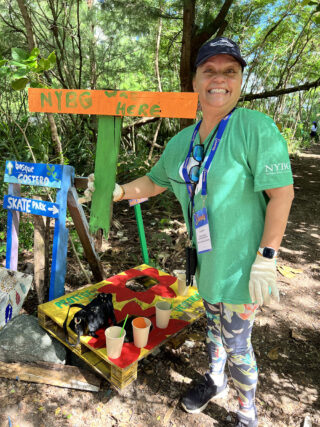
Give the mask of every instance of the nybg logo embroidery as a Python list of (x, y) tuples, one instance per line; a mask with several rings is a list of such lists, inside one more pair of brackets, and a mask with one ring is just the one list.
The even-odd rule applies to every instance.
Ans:
[(224, 46), (233, 47), (233, 44), (227, 40), (221, 40), (214, 42), (210, 43), (210, 46), (213, 47), (218, 45), (219, 46)]
[(266, 165), (265, 166), (265, 172), (267, 175), (274, 174), (279, 174), (283, 173), (290, 172), (291, 168), (290, 167), (290, 162), (286, 162), (288, 163), (277, 163)]

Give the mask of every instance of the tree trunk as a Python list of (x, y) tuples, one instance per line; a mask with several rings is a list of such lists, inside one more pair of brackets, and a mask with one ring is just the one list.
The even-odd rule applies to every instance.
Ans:
[(55, 146), (56, 151), (59, 157), (59, 161), (62, 165), (64, 164), (64, 160), (62, 146), (58, 133), (56, 124), (52, 113), (47, 113), (48, 120), (50, 125), (51, 135), (53, 141)]
[(21, 12), (22, 16), (23, 17), (26, 29), (28, 46), (29, 50), (32, 51), (36, 45), (36, 44), (32, 27), (32, 23), (31, 18), (27, 9), (27, 6), (24, 0), (17, 0), (18, 5)]
[[(18, 0), (18, 5), (24, 21), (26, 29), (27, 39), (29, 50), (32, 51), (36, 46), (35, 36), (33, 31), (31, 18), (29, 13), (27, 7), (25, 0)], [(55, 122), (54, 117), (52, 113), (47, 113), (47, 115), (50, 125), (52, 139), (55, 144), (55, 147), (61, 163), (62, 164), (64, 163), (63, 154), (61, 143), (57, 132), (57, 128)]]
[[(195, 12), (196, 0), (184, 0), (183, 5), (183, 31), (180, 64), (180, 76), (181, 92), (193, 92), (193, 87), (192, 83), (193, 75), (193, 68), (197, 53), (202, 44), (208, 40), (214, 35), (221, 36), (227, 26), (227, 23), (225, 19), (234, 0), (226, 0), (215, 19), (201, 31), (196, 33), (195, 20)], [(193, 120), (189, 119), (180, 119), (180, 127), (183, 128), (193, 123)]]
[(159, 21), (158, 30), (156, 42), (155, 62), (155, 68), (158, 84), (159, 91), (162, 92), (161, 77), (160, 78), (159, 65), (159, 52), (161, 36), (162, 26), (162, 19), (160, 16)]
[[(180, 66), (180, 83), (182, 92), (193, 92), (192, 81), (192, 68), (191, 61), (192, 41), (194, 33), (195, 13), (195, 6), (196, 0), (184, 0), (183, 19), (183, 31), (181, 51)], [(192, 124), (193, 120), (191, 119), (180, 119), (180, 125), (181, 129)]]

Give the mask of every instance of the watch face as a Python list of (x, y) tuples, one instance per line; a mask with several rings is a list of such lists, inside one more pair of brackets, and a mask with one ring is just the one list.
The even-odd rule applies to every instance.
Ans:
[(275, 250), (271, 248), (265, 247), (263, 250), (263, 257), (269, 258), (270, 259), (274, 258), (275, 254)]

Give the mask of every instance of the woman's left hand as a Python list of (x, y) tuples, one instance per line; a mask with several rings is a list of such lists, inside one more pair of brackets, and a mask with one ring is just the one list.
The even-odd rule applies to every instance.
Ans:
[(265, 304), (266, 305), (270, 304), (270, 296), (272, 296), (278, 303), (280, 299), (279, 296), (279, 292), (276, 283), (276, 263), (275, 259), (269, 259), (262, 256), (258, 254), (251, 268), (250, 278), (249, 283), (249, 291), (252, 302), (261, 305)]

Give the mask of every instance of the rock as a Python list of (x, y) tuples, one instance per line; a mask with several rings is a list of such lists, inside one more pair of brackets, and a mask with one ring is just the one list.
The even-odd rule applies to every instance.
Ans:
[(303, 427), (312, 427), (312, 423), (311, 419), (309, 415), (307, 415), (304, 420)]
[(188, 340), (186, 341), (185, 341), (184, 345), (188, 348), (192, 348), (197, 344), (193, 341)]
[(61, 343), (54, 339), (40, 326), (36, 317), (22, 313), (6, 324), (6, 325), (0, 332), (0, 360), (4, 362), (24, 362), (43, 361), (55, 363), (65, 364), (66, 360), (66, 349)]

